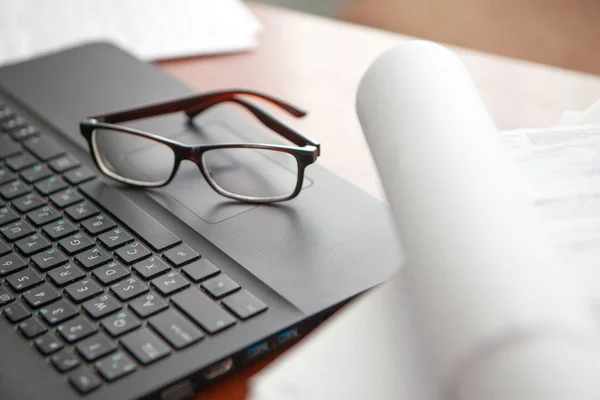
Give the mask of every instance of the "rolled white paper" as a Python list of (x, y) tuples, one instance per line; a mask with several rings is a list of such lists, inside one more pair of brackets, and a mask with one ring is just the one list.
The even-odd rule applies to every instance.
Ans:
[(426, 346), (432, 374), (444, 398), (466, 400), (517, 400), (600, 399), (600, 353), (598, 330), (593, 317), (565, 269), (554, 263), (552, 247), (526, 196), (515, 169), (498, 140), (495, 128), (464, 65), (451, 51), (432, 43), (416, 41), (387, 52), (374, 62), (361, 81), (357, 98), (357, 112), (380, 174), (406, 254), (405, 278), (412, 292), (413, 309)]

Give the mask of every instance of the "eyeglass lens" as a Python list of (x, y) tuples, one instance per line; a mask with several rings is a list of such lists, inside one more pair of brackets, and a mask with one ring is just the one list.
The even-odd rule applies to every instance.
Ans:
[(204, 153), (203, 160), (206, 169), (215, 185), (226, 191), (240, 196), (258, 198), (276, 198), (289, 196), (293, 193), (298, 181), (298, 164), (296, 158), (291, 154), (267, 149), (245, 148), (229, 148), (210, 150)]
[[(128, 180), (138, 184), (161, 184), (167, 181), (173, 171), (175, 160), (175, 154), (170, 147), (150, 139), (116, 130), (106, 129), (95, 129), (92, 136), (92, 142), (98, 161), (105, 170), (115, 178)], [(140, 158), (150, 161), (141, 163), (135, 161)]]

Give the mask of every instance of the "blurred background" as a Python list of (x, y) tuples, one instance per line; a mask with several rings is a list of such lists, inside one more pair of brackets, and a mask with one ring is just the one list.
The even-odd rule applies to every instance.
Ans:
[(600, 75), (600, 57), (596, 51), (600, 40), (600, 0), (259, 0), (263, 2), (379, 28), (422, 38), (508, 56)]

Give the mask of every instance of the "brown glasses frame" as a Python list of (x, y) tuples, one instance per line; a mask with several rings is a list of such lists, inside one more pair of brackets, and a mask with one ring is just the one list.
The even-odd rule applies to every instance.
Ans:
[[(206, 93), (186, 98), (89, 117), (80, 123), (80, 131), (87, 141), (93, 159), (98, 169), (114, 180), (134, 186), (145, 187), (160, 187), (168, 185), (174, 178), (183, 160), (192, 161), (198, 166), (202, 174), (212, 188), (221, 195), (237, 200), (252, 203), (271, 203), (289, 200), (297, 196), (301, 191), (306, 167), (315, 162), (320, 154), (320, 144), (287, 126), (259, 108), (239, 97), (241, 95), (252, 96), (269, 102), (298, 118), (307, 115), (304, 111), (275, 98), (257, 92), (245, 90), (226, 90)], [(190, 121), (205, 110), (225, 102), (233, 102), (239, 104), (253, 114), (260, 122), (297, 146), (241, 143), (237, 144), (187, 145), (168, 138), (116, 124), (184, 111)], [(298, 167), (297, 181), (293, 192), (289, 195), (274, 197), (254, 197), (235, 194), (220, 187), (212, 178), (204, 161), (203, 155), (212, 149), (245, 148), (271, 150), (290, 154), (295, 157)], [(140, 182), (119, 176), (106, 168), (94, 144), (93, 134), (96, 129), (109, 129), (145, 138), (165, 145), (172, 149), (175, 157), (172, 172), (166, 181), (157, 183)]]

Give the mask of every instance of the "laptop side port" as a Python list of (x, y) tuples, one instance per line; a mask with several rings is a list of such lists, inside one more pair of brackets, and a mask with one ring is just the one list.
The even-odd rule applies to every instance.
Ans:
[(288, 342), (299, 337), (299, 333), (297, 328), (291, 328), (279, 333), (276, 337), (277, 346)]
[(160, 400), (181, 400), (189, 398), (194, 395), (194, 391), (192, 383), (189, 379), (177, 383), (163, 390), (160, 396)]
[(231, 357), (214, 364), (209, 367), (203, 374), (205, 379), (210, 380), (214, 379), (230, 371), (233, 367), (233, 361)]
[(250, 360), (259, 356), (269, 351), (270, 349), (268, 342), (261, 342), (259, 343), (254, 345), (250, 347), (247, 351), (246, 356), (247, 354), (247, 359)]

